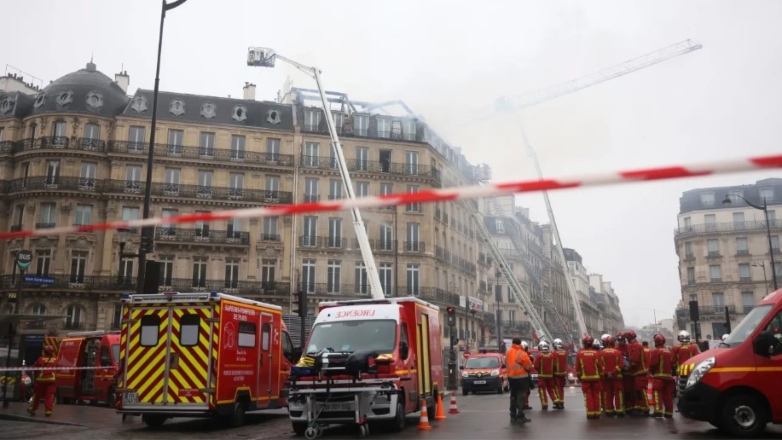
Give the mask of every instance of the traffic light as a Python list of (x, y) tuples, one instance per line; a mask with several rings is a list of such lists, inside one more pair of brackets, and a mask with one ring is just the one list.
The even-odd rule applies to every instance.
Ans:
[(455, 307), (452, 306), (448, 306), (446, 310), (447, 312), (447, 322), (448, 326), (455, 327), (456, 325), (456, 314)]
[(297, 294), (297, 304), (298, 310), (295, 311), (296, 314), (303, 319), (307, 317), (308, 313), (307, 304), (307, 296), (305, 290), (300, 290)]
[(458, 345), (459, 338), (457, 334), (454, 332), (452, 332), (451, 335), (451, 345), (452, 347)]
[(144, 252), (149, 253), (154, 253), (155, 248), (154, 245), (154, 230), (150, 233), (142, 233), (140, 247)]

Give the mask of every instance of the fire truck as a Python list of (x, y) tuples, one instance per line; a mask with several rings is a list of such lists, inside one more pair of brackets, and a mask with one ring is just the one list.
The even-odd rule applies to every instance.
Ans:
[(294, 432), (314, 439), (326, 424), (358, 424), (362, 437), (369, 433), (368, 422), (380, 422), (393, 431), (400, 431), (405, 427), (406, 415), (420, 410), (425, 404), (430, 414), (435, 415), (437, 399), (444, 387), (444, 377), (438, 307), (414, 297), (327, 302), (321, 303), (319, 312), (300, 361), (291, 373), (289, 412)]
[(762, 436), (768, 423), (782, 424), (782, 339), (782, 288), (768, 295), (753, 308), (718, 347), (696, 355), (679, 366), (678, 401), (678, 410), (684, 417), (706, 422), (737, 437), (750, 438)]
[(245, 412), (287, 406), (283, 385), (286, 381), (294, 358), (291, 341), (282, 319), (281, 307), (215, 292), (184, 293), (168, 292), (148, 295), (123, 295), (121, 301), (123, 305), (121, 329), (120, 370), (117, 410), (123, 414), (140, 414), (144, 423), (151, 427), (158, 427), (171, 417), (218, 417), (231, 426), (243, 425)]
[(56, 381), (58, 401), (66, 404), (80, 401), (93, 403), (104, 402), (111, 406), (115, 403), (116, 376), (118, 372), (118, 367), (120, 348), (120, 332), (89, 331), (69, 333), (60, 340), (56, 361)]

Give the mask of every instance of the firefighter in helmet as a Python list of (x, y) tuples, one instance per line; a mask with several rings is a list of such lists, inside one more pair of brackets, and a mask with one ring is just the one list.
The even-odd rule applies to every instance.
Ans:
[(54, 355), (54, 347), (47, 345), (44, 349), (44, 355), (38, 358), (33, 366), (33, 370), (36, 371), (35, 377), (33, 401), (27, 411), (33, 416), (38, 407), (41, 398), (45, 398), (45, 417), (51, 417), (53, 410), (54, 398), (56, 390), (54, 366), (56, 362)]
[(600, 418), (601, 406), (600, 397), (602, 370), (602, 364), (600, 355), (593, 347), (594, 340), (591, 336), (587, 335), (582, 338), (582, 344), (583, 348), (577, 353), (577, 374), (582, 386), (586, 408), (586, 413), (587, 419), (596, 419)]
[(556, 388), (556, 398), (553, 403), (553, 407), (556, 409), (564, 409), (564, 389), (567, 378), (567, 365), (568, 354), (564, 347), (564, 343), (560, 338), (556, 338), (553, 342), (554, 350), (553, 354), (554, 358), (554, 385)]

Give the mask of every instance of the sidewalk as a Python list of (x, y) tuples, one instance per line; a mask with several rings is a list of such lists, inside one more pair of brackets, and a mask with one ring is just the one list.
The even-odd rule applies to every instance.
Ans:
[(53, 413), (51, 417), (44, 417), (45, 409), (42, 402), (40, 405), (35, 416), (31, 416), (27, 411), (28, 404), (23, 402), (10, 402), (9, 408), (4, 409), (0, 406), (0, 420), (10, 420), (42, 423), (72, 426), (80, 426), (94, 428), (106, 428), (115, 427), (122, 423), (121, 415), (117, 414), (115, 410), (105, 407), (85, 405), (71, 405), (55, 404)]

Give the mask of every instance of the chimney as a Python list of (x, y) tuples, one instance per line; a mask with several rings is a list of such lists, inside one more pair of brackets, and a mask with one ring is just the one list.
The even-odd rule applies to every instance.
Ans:
[(129, 86), (129, 76), (126, 71), (122, 71), (122, 72), (115, 74), (115, 81), (126, 94)]
[(243, 99), (246, 100), (255, 100), (255, 95), (256, 85), (248, 82), (245, 82), (245, 86), (243, 88)]

